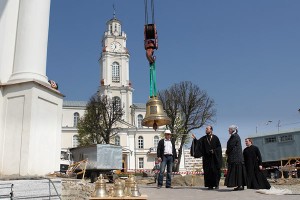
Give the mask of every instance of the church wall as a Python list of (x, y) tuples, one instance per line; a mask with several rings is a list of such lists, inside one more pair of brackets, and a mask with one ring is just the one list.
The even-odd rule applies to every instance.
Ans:
[(78, 135), (78, 133), (77, 128), (73, 127), (75, 128), (71, 127), (73, 128), (62, 128), (62, 134), (61, 141), (62, 139), (61, 147), (62, 149), (66, 149), (74, 147), (73, 142), (73, 137), (74, 135)]
[(79, 113), (79, 116), (80, 118), (84, 116), (85, 110), (85, 108), (73, 108), (67, 107), (69, 108), (65, 108), (64, 107), (63, 112), (62, 127), (74, 127), (74, 113)]
[(74, 113), (78, 113), (80, 118), (84, 116), (85, 111), (85, 107), (65, 107), (63, 108), (62, 127), (62, 132), (61, 141), (62, 139), (61, 148), (64, 149), (70, 148), (74, 147), (73, 142), (73, 137), (74, 135), (78, 135), (78, 132), (77, 127), (74, 127)]
[[(136, 126), (139, 126), (138, 121), (138, 116), (141, 115), (143, 116), (143, 120), (144, 119), (146, 114), (146, 110), (142, 111), (137, 110), (136, 109), (135, 114), (134, 122)], [(148, 127), (143, 127), (146, 128)]]
[(120, 138), (120, 146), (124, 147), (128, 147), (129, 145), (128, 146), (129, 140), (128, 142), (128, 137), (127, 133), (123, 132), (124, 133), (119, 133), (118, 135)]

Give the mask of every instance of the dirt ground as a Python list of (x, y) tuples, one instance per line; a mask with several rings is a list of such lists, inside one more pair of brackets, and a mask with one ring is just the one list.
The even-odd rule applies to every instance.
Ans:
[(281, 178), (279, 179), (275, 179), (277, 180), (271, 179), (269, 181), (272, 186), (273, 185), (300, 185), (300, 178)]
[[(90, 183), (89, 179), (84, 181), (76, 179), (62, 179), (62, 197), (66, 197), (66, 199), (72, 199), (72, 195), (77, 197), (73, 199), (84, 199), (92, 195), (95, 190), (95, 183)], [(203, 176), (199, 175), (188, 175), (184, 176), (178, 175), (172, 176), (172, 186), (204, 186), (204, 181)], [(300, 191), (300, 178), (289, 178), (287, 179), (276, 179), (278, 180), (271, 179), (269, 180), (270, 184), (276, 188), (284, 189), (286, 188), (291, 189), (294, 191)], [(155, 186), (154, 177), (136, 177), (136, 182), (137, 180), (138, 185), (151, 185)], [(108, 183), (108, 180), (106, 186), (107, 189), (113, 186), (113, 183)], [(220, 185), (224, 185), (224, 178), (221, 178)], [(124, 184), (125, 186), (125, 179), (123, 179)]]

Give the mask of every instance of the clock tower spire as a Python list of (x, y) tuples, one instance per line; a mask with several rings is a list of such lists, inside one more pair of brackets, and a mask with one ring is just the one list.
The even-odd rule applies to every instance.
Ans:
[(106, 24), (106, 30), (104, 33), (102, 40), (102, 50), (101, 55), (99, 60), (100, 68), (100, 80), (99, 93), (106, 95), (111, 98), (114, 98), (119, 101), (125, 112), (123, 119), (128, 122), (132, 122), (129, 115), (130, 111), (130, 107), (132, 104), (132, 95), (133, 89), (131, 83), (129, 79), (129, 61), (130, 55), (128, 50), (126, 47), (126, 43), (127, 37), (124, 31), (122, 31), (122, 26), (121, 22), (116, 18), (115, 11), (115, 7), (113, 6), (114, 9), (113, 18), (109, 20)]

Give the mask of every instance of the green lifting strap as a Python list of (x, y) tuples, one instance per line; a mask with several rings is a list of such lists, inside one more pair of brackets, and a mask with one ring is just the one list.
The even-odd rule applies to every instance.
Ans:
[(150, 63), (150, 97), (155, 97), (157, 96), (156, 85), (156, 70), (155, 63), (154, 61), (151, 65)]

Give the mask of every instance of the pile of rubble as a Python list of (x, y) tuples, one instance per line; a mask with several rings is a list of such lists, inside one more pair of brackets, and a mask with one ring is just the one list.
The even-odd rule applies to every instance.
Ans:
[(95, 188), (95, 185), (86, 181), (77, 179), (62, 179), (62, 183), (61, 181), (62, 187), (61, 199), (72, 200), (76, 200), (87, 199), (92, 196), (91, 195), (93, 192)]

